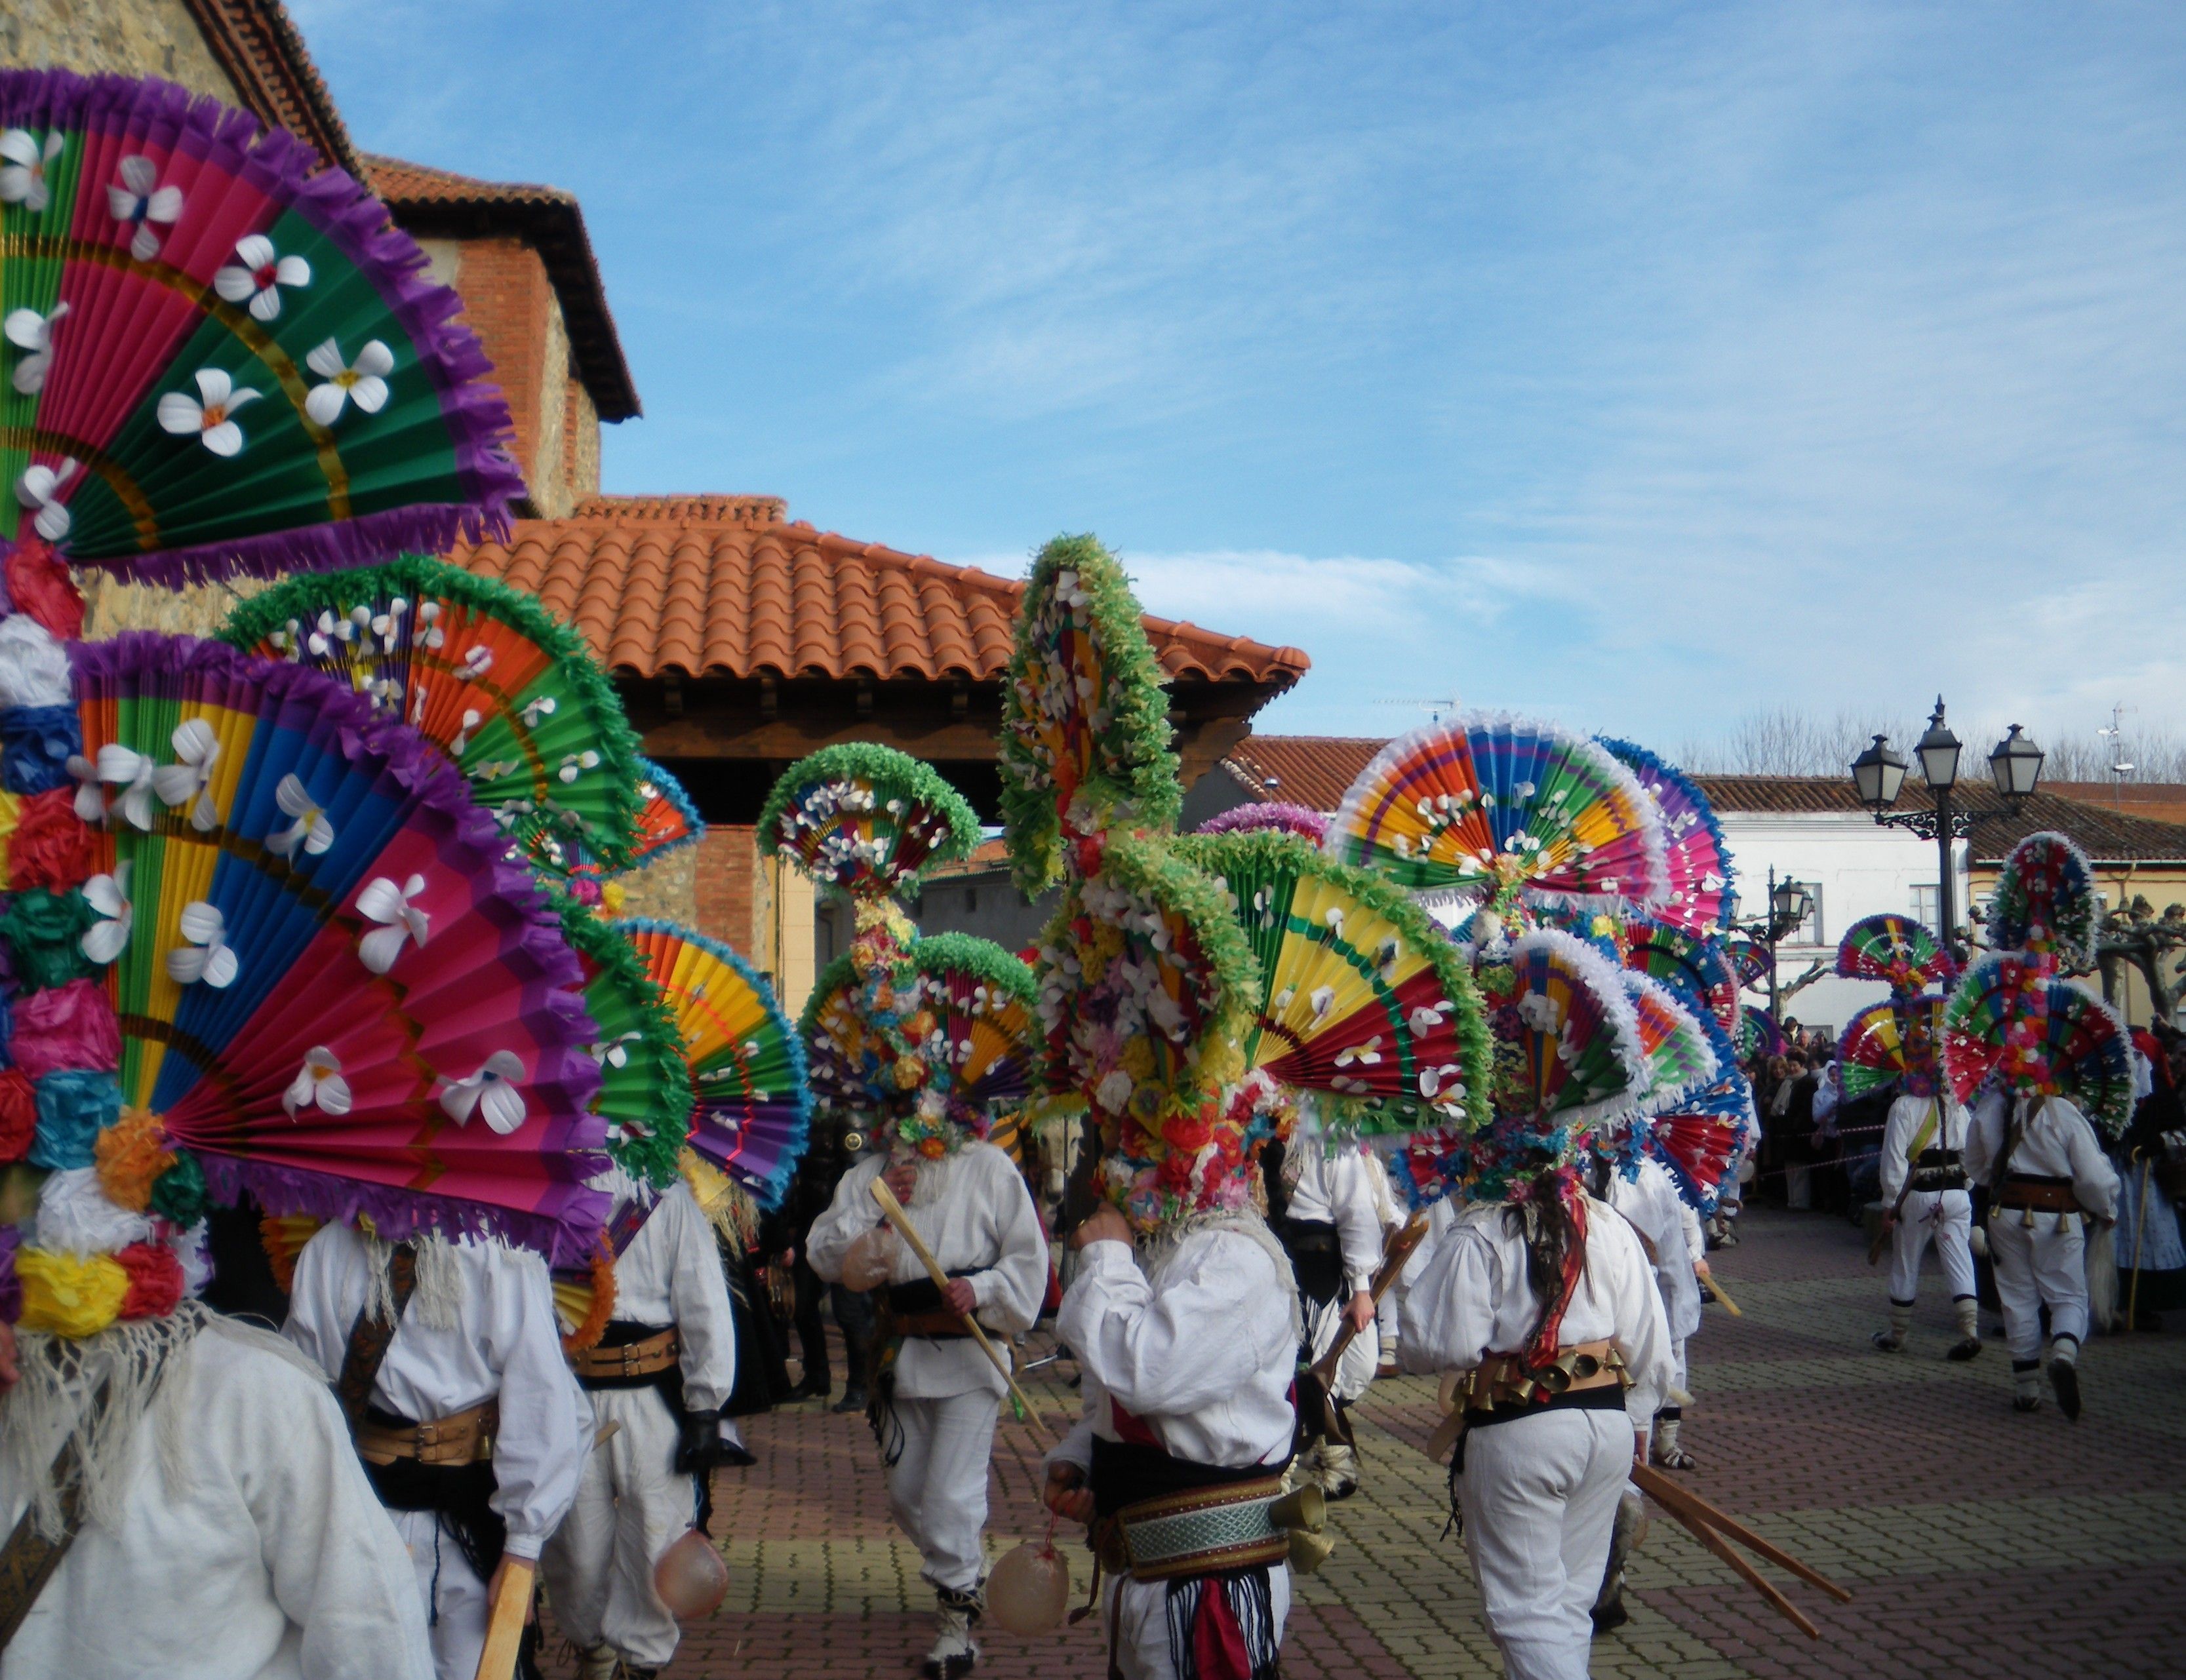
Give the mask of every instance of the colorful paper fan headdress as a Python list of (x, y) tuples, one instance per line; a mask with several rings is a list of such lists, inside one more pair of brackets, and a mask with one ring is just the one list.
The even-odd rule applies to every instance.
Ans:
[(1224, 884), (1258, 969), (1258, 990), (1242, 1045), (1246, 1066), (1291, 1089), (1340, 1098), (1361, 1130), (1404, 1132), (1436, 1124), (1474, 1128), (1488, 1117), (1488, 1036), (1466, 963), (1443, 931), (1404, 894), (1372, 875), (1330, 860), (1295, 835), (1264, 831), (1187, 837), (1173, 843), (1174, 856)]
[(698, 843), (707, 830), (694, 803), (676, 778), (652, 760), (640, 757), (636, 761), (639, 777), (636, 790), (641, 802), (636, 823), (638, 836), (630, 867), (641, 870), (664, 855)]
[(1646, 1146), (1666, 1168), (1683, 1199), (1705, 1217), (1715, 1212), (1731, 1169), (1757, 1133), (1751, 1088), (1742, 1075), (1731, 1067), (1714, 1081), (1652, 1117), (1647, 1127)]
[(0, 288), (7, 306), (0, 385), (0, 532), (32, 559), (42, 542), (67, 562), (172, 587), (194, 580), (353, 565), (407, 547), (437, 549), (505, 529), (507, 505), (523, 486), (509, 453), (510, 417), (474, 337), (456, 322), (462, 300), (429, 279), (424, 255), (377, 199), (283, 130), (164, 81), (14, 69), (0, 76)]
[(1318, 847), (1326, 834), (1328, 819), (1322, 814), (1296, 804), (1279, 802), (1261, 802), (1236, 806), (1203, 822), (1195, 832), (1204, 836), (1270, 831), (1291, 834)]
[(1751, 1004), (1740, 1007), (1736, 1029), (1735, 1044), (1738, 1060), (1743, 1064), (1786, 1054), (1791, 1044), (1780, 1025), (1766, 1011)]
[(873, 743), (856, 742), (824, 748), (796, 763), (775, 782), (760, 815), (757, 838), (763, 851), (784, 855), (812, 880), (862, 902), (882, 899), (911, 887), (933, 864), (967, 857), (979, 842), (979, 826), (970, 804), (929, 765), (901, 752)]
[(583, 906), (565, 899), (560, 905), (565, 934), (583, 969), (585, 1007), (597, 1033), (587, 1049), (602, 1077), (593, 1111), (607, 1123), (606, 1152), (631, 1178), (657, 1190), (672, 1184), (690, 1125), (695, 1096), (680, 1030), (664, 993), (619, 924), (602, 920)]
[(2008, 952), (1987, 955), (1972, 965), (1949, 1000), (1944, 1019), (1943, 1066), (1953, 1095), (1964, 1103), (1993, 1074), (2016, 1096), (2060, 1096), (2078, 1106), (2101, 1134), (2118, 1138), (2131, 1122), (2135, 1106), (2133, 1055), (2128, 1031), (2115, 1011), (2087, 988), (2054, 976), (2045, 963)]
[(1708, 1022), (1689, 1002), (1653, 977), (1627, 969), (1619, 974), (1631, 1000), (1647, 1065), (1648, 1083), (1634, 1111), (1643, 1117), (1667, 1111), (1718, 1077), (1721, 1067)]
[(1841, 1034), (1836, 1067), (1841, 1097), (1847, 1103), (1894, 1085), (1903, 1095), (1927, 1097), (1937, 1090), (1947, 1000), (1942, 994), (1899, 994), (1858, 1012)]
[(1691, 778), (1645, 748), (1629, 742), (1605, 737), (1599, 742), (1632, 771), (1660, 809), (1667, 848), (1668, 892), (1650, 913), (1656, 918), (1707, 938), (1722, 933), (1727, 902), (1735, 882), (1729, 850), (1707, 798)]
[(1837, 949), (1836, 972), (1839, 976), (1883, 982), (1895, 994), (1913, 994), (1934, 987), (1947, 988), (1957, 974), (1957, 966), (1932, 932), (1920, 922), (1909, 916), (1886, 912), (1869, 916), (1848, 927)]
[(2094, 961), (2100, 907), (2092, 866), (2085, 853), (2065, 834), (2041, 831), (2021, 840), (2006, 860), (1990, 902), (1987, 942), (1995, 950), (2022, 953), (2044, 966), (2085, 967)]
[(379, 714), (413, 727), (462, 770), (477, 799), (533, 854), (559, 871), (562, 844), (573, 842), (613, 870), (631, 865), (638, 837), (638, 747), (611, 683), (577, 633), (554, 618), (532, 596), (440, 560), (410, 555), (387, 565), (294, 578), (242, 604), (222, 630), (223, 639), (246, 650), (326, 672), (369, 698)]
[(663, 998), (680, 1034), (695, 1101), (685, 1140), (706, 1161), (726, 1172), (765, 1210), (778, 1206), (807, 1145), (811, 1099), (804, 1045), (765, 980), (728, 946), (669, 922), (626, 918), (611, 925), (634, 948)]
[(1662, 813), (1633, 774), (1599, 744), (1551, 725), (1477, 714), (1423, 729), (1389, 743), (1355, 781), (1331, 821), (1323, 847), (1340, 860), (1374, 870), (1408, 888), (1477, 904), (1500, 916), (1527, 902), (1595, 904), (1619, 910), (1658, 904), (1670, 889)]
[(1689, 999), (1727, 1032), (1737, 1032), (1740, 1018), (1740, 983), (1720, 944), (1677, 927), (1651, 921), (1634, 921), (1624, 932), (1625, 966), (1658, 980)]
[(1067, 848), (1109, 830), (1170, 830), (1182, 803), (1162, 668), (1146, 636), (1138, 606), (1118, 564), (1095, 537), (1085, 535), (1056, 538), (1041, 550), (1028, 579), (1004, 694), (999, 763), (1013, 875), (1028, 896), (1044, 891), (1064, 868)]
[(1773, 958), (1766, 944), (1748, 936), (1741, 935), (1723, 941), (1723, 949), (1727, 960), (1741, 989), (1765, 989)]

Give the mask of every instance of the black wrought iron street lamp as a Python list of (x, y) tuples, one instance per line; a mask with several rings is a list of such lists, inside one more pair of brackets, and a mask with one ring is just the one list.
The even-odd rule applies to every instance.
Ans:
[(1768, 949), (1768, 1013), (1773, 1022), (1781, 1026), (1776, 948), (1807, 921), (1813, 910), (1813, 894), (1805, 884), (1788, 878), (1780, 882), (1772, 864), (1768, 871), (1768, 915), (1743, 921), (1736, 916), (1737, 898), (1735, 892), (1727, 897), (1725, 919), (1733, 928), (1765, 944)]
[[(1933, 797), (1933, 809), (1893, 809), (1910, 766), (1881, 734), (1848, 766), (1860, 800), (1872, 811), (1876, 824), (1901, 826), (1938, 843), (1939, 853), (1938, 936), (1948, 948), (1956, 950), (1952, 846), (1970, 832), (1972, 815), (1953, 798), (1964, 745), (1947, 725), (1944, 702), (1939, 696), (1926, 731), (1914, 748), (1925, 782)], [(2037, 790), (2044, 754), (2015, 723), (1987, 756), (1993, 785), (2014, 812)]]

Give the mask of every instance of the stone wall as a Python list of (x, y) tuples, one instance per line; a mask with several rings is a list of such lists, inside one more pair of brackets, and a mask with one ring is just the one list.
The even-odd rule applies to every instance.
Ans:
[(7, 0), (0, 7), (0, 61), (20, 66), (59, 65), (85, 73), (102, 71), (163, 76), (199, 92), (212, 94), (233, 104), (243, 104), (238, 92), (213, 56), (194, 20), (179, 0)]

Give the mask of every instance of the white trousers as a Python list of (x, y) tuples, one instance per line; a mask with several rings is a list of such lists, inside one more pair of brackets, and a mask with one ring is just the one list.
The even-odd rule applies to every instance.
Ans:
[(1913, 1190), (1908, 1194), (1892, 1235), (1892, 1264), (1889, 1283), (1890, 1300), (1899, 1306), (1915, 1302), (1922, 1256), (1932, 1240), (1953, 1300), (1974, 1296), (1976, 1287), (1970, 1242), (1971, 1204), (1968, 1191), (1959, 1190), (1939, 1191)]
[[(1176, 1672), (1171, 1661), (1167, 1607), (1169, 1582), (1140, 1582), (1124, 1576), (1109, 1579), (1105, 1610), (1114, 1627), (1114, 1653), (1117, 1666), (1126, 1680), (1175, 1680)], [(1286, 1564), (1270, 1567), (1271, 1610), (1278, 1643), (1286, 1627), (1292, 1594), (1291, 1572)]]
[(589, 1454), (572, 1508), (541, 1554), (541, 1567), (558, 1628), (584, 1649), (608, 1644), (636, 1666), (664, 1667), (673, 1657), (681, 1638), (677, 1622), (653, 1589), (653, 1571), (661, 1554), (694, 1525), (698, 1502), (694, 1477), (672, 1469), (681, 1436), (678, 1422), (658, 1387), (591, 1391), (597, 1426), (620, 1425)]
[(901, 1456), (888, 1474), (889, 1499), (895, 1520), (918, 1548), (924, 1561), (922, 1576), (934, 1587), (969, 1593), (980, 1585), (984, 1565), (983, 1532), (988, 1514), (989, 1472), (998, 1411), (996, 1397), (981, 1391), (941, 1398), (906, 1399), (899, 1396), (893, 1403), (904, 1438)]
[(2088, 1308), (2080, 1216), (2036, 1211), (2033, 1229), (2025, 1227), (2022, 1210), (2002, 1207), (1991, 1215), (1987, 1226), (1989, 1249), (2012, 1358), (2018, 1364), (2038, 1360), (2041, 1349), (2040, 1308), (2049, 1308), (2051, 1337), (2067, 1336), (2083, 1343), (2088, 1333)]
[[(1370, 1320), (1366, 1329), (1354, 1337), (1337, 1362), (1330, 1397), (1349, 1405), (1363, 1395), (1374, 1380), (1380, 1360), (1379, 1320)], [(1323, 1305), (1301, 1299), (1309, 1315), (1308, 1336), (1313, 1362), (1324, 1358), (1344, 1325), (1343, 1312), (1351, 1297), (1341, 1292), (1333, 1302)]]
[(1586, 1680), (1593, 1630), (1590, 1615), (1606, 1565), (1616, 1510), (1633, 1460), (1634, 1433), (1624, 1411), (1564, 1408), (1466, 1431), (1460, 1492), (1466, 1547), (1481, 1593), (1489, 1630), (1504, 1657), (1509, 1680)]
[(437, 1513), (390, 1509), (387, 1512), (410, 1554), (426, 1614), (436, 1680), (474, 1680), (486, 1633), (490, 1611), (486, 1586), (472, 1570), (451, 1532), (442, 1531)]

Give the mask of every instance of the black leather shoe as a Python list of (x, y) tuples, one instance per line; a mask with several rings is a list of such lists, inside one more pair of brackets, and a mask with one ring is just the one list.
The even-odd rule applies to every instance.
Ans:
[(848, 1414), (865, 1412), (868, 1404), (868, 1397), (864, 1391), (855, 1388), (846, 1390), (842, 1398), (831, 1408), (832, 1412), (838, 1414)]
[(2069, 1420), (2077, 1422), (2082, 1409), (2076, 1366), (2073, 1362), (2053, 1359), (2049, 1365), (2049, 1378), (2060, 1409)]

